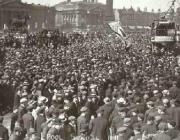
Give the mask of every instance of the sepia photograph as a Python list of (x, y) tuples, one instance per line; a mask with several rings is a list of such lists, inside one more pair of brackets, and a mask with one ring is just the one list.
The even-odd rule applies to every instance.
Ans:
[(0, 140), (180, 140), (180, 0), (0, 0)]

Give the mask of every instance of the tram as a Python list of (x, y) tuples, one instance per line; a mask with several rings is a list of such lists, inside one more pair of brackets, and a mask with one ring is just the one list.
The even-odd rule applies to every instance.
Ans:
[(156, 20), (152, 23), (151, 38), (151, 42), (156, 45), (163, 45), (161, 46), (173, 45), (178, 41), (177, 38), (177, 30), (175, 22), (168, 20), (165, 19), (161, 20)]
[(159, 47), (159, 46), (164, 47), (172, 47), (176, 45), (180, 40), (180, 32), (177, 30), (179, 30), (179, 26), (175, 23), (174, 18), (174, 14), (175, 4), (176, 0), (173, 0), (172, 3), (172, 4), (167, 12), (161, 19), (155, 20), (154, 21), (151, 26), (151, 41), (153, 45)]

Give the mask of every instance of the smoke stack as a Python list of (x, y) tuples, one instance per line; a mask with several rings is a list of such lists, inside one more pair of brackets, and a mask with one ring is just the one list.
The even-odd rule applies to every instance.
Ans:
[(148, 11), (146, 6), (144, 9), (144, 12), (147, 12)]
[(158, 9), (158, 13), (161, 13), (161, 9)]

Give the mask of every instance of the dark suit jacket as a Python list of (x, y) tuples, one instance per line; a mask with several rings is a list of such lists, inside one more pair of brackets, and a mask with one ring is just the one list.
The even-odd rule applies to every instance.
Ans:
[(53, 94), (49, 92), (48, 88), (44, 88), (42, 91), (42, 96), (46, 96), (44, 97), (48, 98), (48, 103), (47, 103), (49, 107), (51, 105), (52, 99)]
[(28, 132), (30, 128), (34, 128), (34, 118), (31, 113), (28, 113), (24, 114), (22, 118), (23, 120), (24, 130), (25, 128), (27, 132)]
[(151, 139), (153, 140), (171, 140), (170, 136), (169, 136), (165, 134), (158, 134)]
[(41, 130), (42, 132), (41, 126), (46, 120), (46, 118), (42, 115), (38, 115), (37, 119), (35, 121), (35, 129), (37, 132), (39, 137), (40, 135), (41, 137)]
[(70, 116), (75, 116), (77, 118), (79, 114), (80, 105), (78, 103), (76, 104), (73, 102), (72, 101), (70, 108)]
[(77, 119), (77, 130), (78, 136), (80, 134), (80, 130), (85, 127), (88, 126), (88, 119), (84, 116), (79, 116)]
[(102, 117), (98, 117), (97, 119), (96, 117), (92, 123), (92, 133), (91, 133), (94, 138), (98, 138), (100, 140), (108, 140), (108, 123), (107, 119), (106, 119)]
[(171, 129), (169, 130), (165, 133), (171, 137), (171, 139), (174, 139), (180, 136), (180, 131), (176, 129)]
[(8, 140), (9, 139), (8, 130), (9, 129), (5, 128), (1, 123), (0, 126), (0, 139), (4, 140)]
[(174, 114), (172, 119), (176, 122), (176, 126), (179, 131), (180, 129), (180, 107), (175, 107), (173, 112), (172, 113)]
[(101, 105), (100, 110), (104, 110), (103, 115), (104, 118), (108, 120), (109, 120), (109, 118), (113, 110), (113, 108), (112, 104), (106, 104), (102, 106)]

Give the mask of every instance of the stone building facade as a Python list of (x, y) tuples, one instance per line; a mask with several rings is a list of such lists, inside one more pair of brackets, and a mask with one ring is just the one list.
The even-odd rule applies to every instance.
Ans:
[[(56, 11), (57, 11), (55, 20), (56, 22), (56, 28), (64, 30), (76, 30), (80, 29), (89, 30), (103, 24), (106, 19), (106, 15), (107, 13), (105, 12), (106, 8), (106, 5), (100, 3), (99, 4), (97, 0), (85, 0), (78, 2), (72, 2), (69, 0), (60, 3), (55, 6)], [(112, 1), (114, 0), (111, 0)]]
[(42, 29), (43, 28), (54, 28), (55, 24), (55, 9), (53, 8), (48, 7), (40, 5), (28, 4), (21, 2), (21, 0), (0, 0), (0, 30), (6, 29), (10, 29), (14, 23), (24, 23), (25, 26), (31, 31), (37, 31)]

